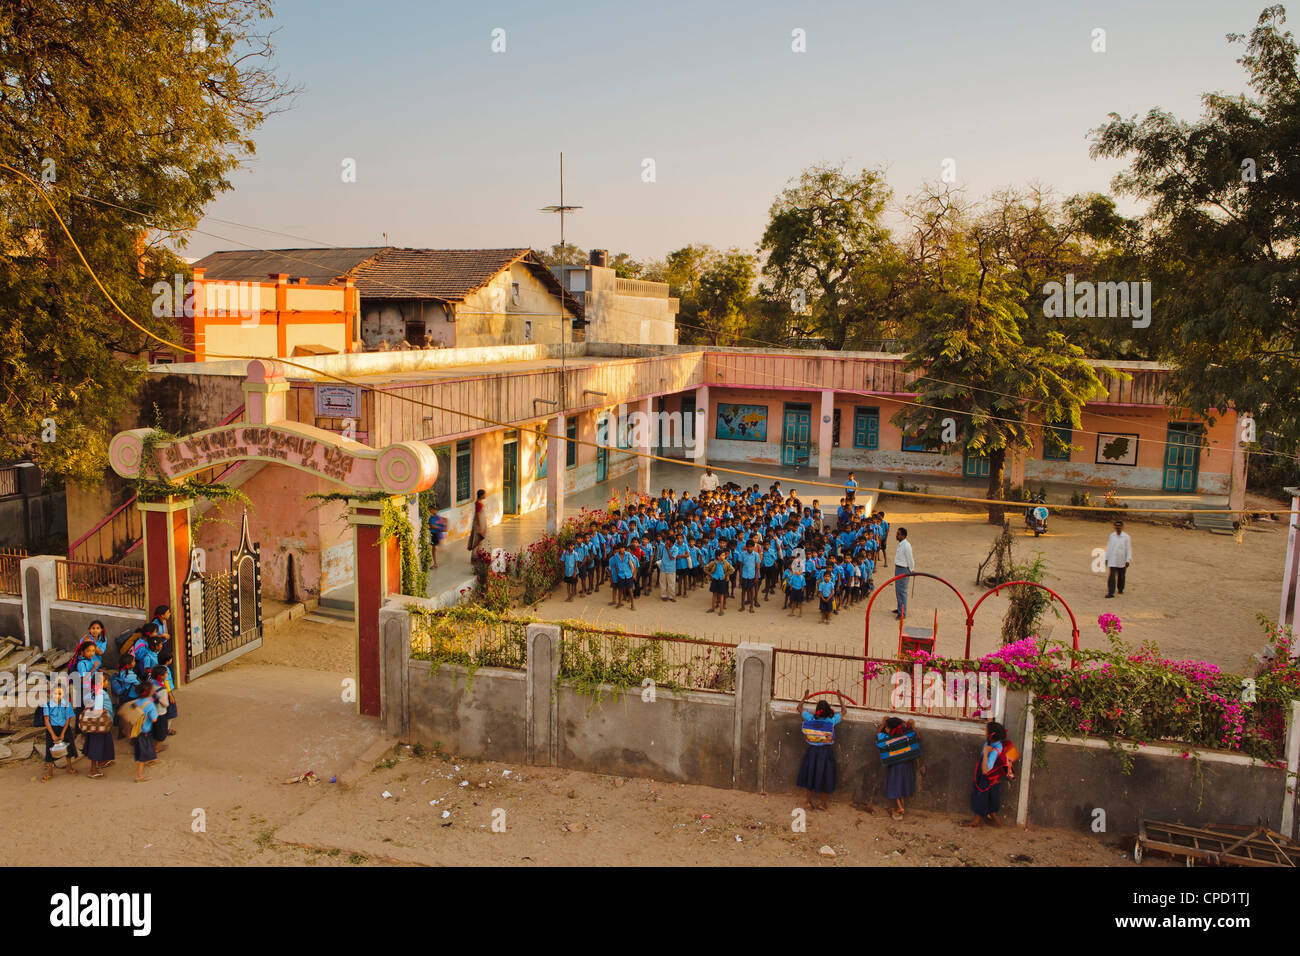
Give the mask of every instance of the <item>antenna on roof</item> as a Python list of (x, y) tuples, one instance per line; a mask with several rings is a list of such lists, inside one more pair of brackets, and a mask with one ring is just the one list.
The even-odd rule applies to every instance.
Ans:
[(562, 288), (560, 299), (560, 338), (561, 352), (560, 405), (561, 411), (567, 413), (565, 367), (566, 351), (564, 335), (564, 321), (566, 282), (566, 247), (564, 226), (566, 213), (577, 211), (583, 207), (576, 205), (565, 205), (564, 200), (564, 174), (563, 153), (561, 150), (559, 167), (560, 179), (560, 204), (543, 207), (540, 211), (559, 214), (560, 224), (560, 281)]
[(386, 246), (388, 245), (388, 237), (386, 232), (382, 232), (383, 241), (383, 245)]

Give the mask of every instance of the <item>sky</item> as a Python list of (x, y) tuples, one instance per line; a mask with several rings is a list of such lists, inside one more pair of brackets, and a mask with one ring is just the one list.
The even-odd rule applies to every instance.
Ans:
[[(946, 158), (971, 199), (1005, 186), (1047, 185), (1060, 195), (1106, 190), (1122, 163), (1090, 159), (1088, 134), (1114, 112), (1127, 117), (1158, 107), (1193, 120), (1205, 91), (1243, 92), (1244, 76), (1227, 33), (1250, 33), (1265, 0), (984, 1), (758, 0), (504, 2), (500, 0), (276, 0), (274, 18), (277, 74), (303, 90), (289, 110), (273, 116), (254, 134), (257, 152), (232, 178), (232, 189), (213, 202), (184, 254), (197, 257), (218, 249), (389, 244), (432, 248), (549, 247), (560, 240), (558, 218), (538, 210), (559, 201), (559, 153), (565, 156), (565, 202), (584, 207), (566, 219), (568, 242), (653, 259), (694, 241), (754, 251), (775, 196), (803, 169), (818, 162), (884, 168), (897, 204), (940, 175)], [(1093, 52), (1096, 29), (1105, 30), (1105, 52)], [(355, 163), (355, 181), (343, 181), (347, 160)]]

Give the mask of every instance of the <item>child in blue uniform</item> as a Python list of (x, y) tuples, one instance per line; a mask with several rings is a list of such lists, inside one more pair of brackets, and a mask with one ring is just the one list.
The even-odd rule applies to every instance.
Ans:
[(52, 778), (54, 758), (50, 751), (56, 743), (65, 743), (67, 747), (67, 773), (74, 775), (79, 772), (71, 765), (78, 755), (75, 745), (76, 724), (75, 709), (67, 698), (63, 683), (55, 680), (51, 685), (50, 700), (43, 706), (43, 719), (46, 739), (45, 770), (41, 779), (42, 783)]
[(145, 772), (146, 766), (156, 761), (158, 757), (152, 733), (154, 723), (159, 716), (153, 697), (155, 689), (151, 681), (146, 680), (142, 682), (139, 688), (139, 701), (141, 706), (143, 719), (138, 736), (132, 742), (137, 769), (136, 782), (143, 782), (150, 779)]
[(102, 711), (107, 714), (111, 729), (101, 732), (85, 733), (84, 746), (84, 753), (90, 762), (90, 778), (97, 779), (104, 777), (103, 768), (112, 764), (115, 759), (115, 750), (111, 728), (114, 716), (114, 712), (112, 698), (101, 671), (94, 674), (87, 680), (87, 689), (84, 696), (86, 711)]
[[(796, 786), (807, 791), (807, 808), (827, 810), (827, 797), (834, 791), (836, 783), (836, 765), (833, 750), (835, 728), (842, 718), (842, 713), (835, 713), (827, 700), (819, 700), (811, 714), (800, 707), (800, 713), (803, 719), (802, 731), (808, 746), (799, 771)], [(821, 794), (820, 803), (815, 802), (815, 794)]]
[(577, 585), (578, 557), (571, 541), (565, 548), (561, 556), (562, 567), (564, 580), (567, 586), (567, 594), (566, 601), (572, 601), (576, 595)]
[(831, 572), (828, 570), (823, 572), (821, 581), (816, 588), (820, 599), (819, 608), (821, 616), (821, 623), (829, 624), (834, 601), (835, 585), (833, 581)]

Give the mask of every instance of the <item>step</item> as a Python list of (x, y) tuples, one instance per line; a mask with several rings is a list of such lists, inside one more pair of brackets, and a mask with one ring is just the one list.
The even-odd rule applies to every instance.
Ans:
[(1194, 510), (1193, 515), (1194, 526), (1199, 529), (1218, 530), (1232, 532), (1235, 527), (1233, 516), (1228, 514), (1203, 514)]
[(353, 586), (347, 585), (323, 593), (319, 600), (319, 606), (322, 610), (328, 608), (348, 611), (350, 613), (354, 611)]
[(321, 618), (328, 618), (340, 621), (352, 621), (356, 618), (354, 609), (350, 607), (344, 608), (326, 605), (322, 602), (311, 614)]

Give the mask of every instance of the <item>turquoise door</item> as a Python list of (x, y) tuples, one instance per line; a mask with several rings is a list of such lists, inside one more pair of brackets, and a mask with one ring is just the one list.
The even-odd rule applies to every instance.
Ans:
[(513, 515), (519, 514), (519, 445), (517, 441), (504, 443), (502, 488), (503, 500), (503, 513)]
[(1169, 425), (1167, 431), (1162, 488), (1168, 492), (1193, 493), (1197, 491), (1200, 447), (1203, 433), (1200, 425), (1175, 423)]
[(598, 483), (606, 480), (607, 474), (608, 448), (602, 446), (597, 448), (596, 459), (596, 480)]
[(784, 407), (784, 420), (782, 438), (782, 466), (805, 466), (809, 463), (811, 439), (811, 406), (807, 404), (797, 404), (787, 403)]
[(971, 479), (988, 478), (990, 471), (990, 465), (987, 457), (972, 455), (967, 449), (963, 456), (963, 474), (965, 478)]

